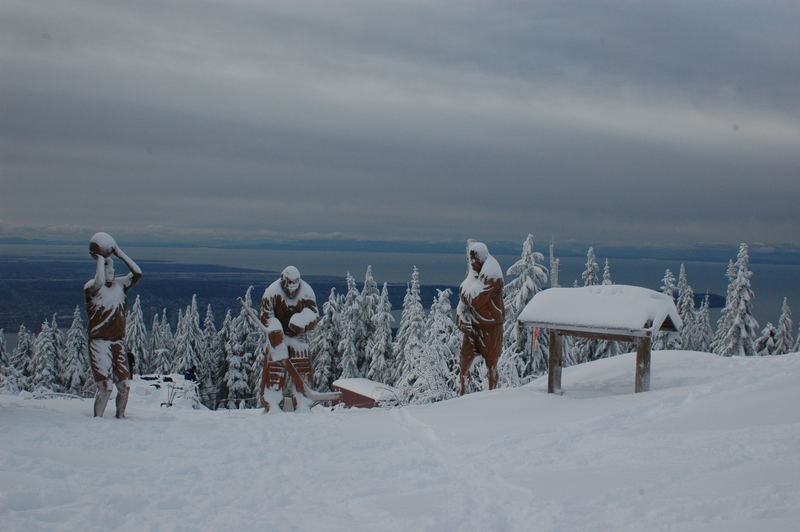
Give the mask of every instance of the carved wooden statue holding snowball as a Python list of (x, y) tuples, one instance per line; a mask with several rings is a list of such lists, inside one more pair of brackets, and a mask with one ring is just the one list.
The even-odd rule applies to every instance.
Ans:
[(459, 301), (456, 312), (456, 324), (464, 334), (461, 350), (460, 367), (460, 395), (466, 392), (466, 380), (475, 357), (480, 356), (484, 358), (488, 371), (489, 389), (495, 389), (498, 383), (497, 364), (501, 353), (503, 333), (504, 307), (502, 294), (503, 288), (503, 278), (502, 271), (496, 259), (490, 255), (487, 246), (483, 243), (469, 240), (467, 251), (468, 267), (466, 277), (460, 287)]
[[(84, 287), (85, 302), (88, 319), (88, 341), (91, 370), (97, 386), (94, 407), (94, 417), (102, 417), (107, 403), (112, 391), (112, 382), (116, 385), (118, 393), (116, 399), (116, 418), (124, 418), (128, 398), (129, 388), (127, 381), (130, 377), (127, 357), (123, 344), (125, 336), (126, 320), (125, 308), (127, 291), (137, 283), (142, 276), (139, 266), (125, 254), (112, 237), (108, 233), (98, 232), (91, 238), (89, 246), (90, 255), (96, 262), (96, 270), (94, 278), (89, 280)], [(115, 277), (113, 257), (115, 254), (131, 271), (123, 277)]]

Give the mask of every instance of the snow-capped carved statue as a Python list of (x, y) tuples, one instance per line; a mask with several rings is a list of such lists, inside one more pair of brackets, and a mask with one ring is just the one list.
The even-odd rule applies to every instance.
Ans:
[(294, 382), (290, 373), (295, 371), (309, 386), (313, 386), (312, 360), (307, 337), (307, 333), (317, 325), (319, 318), (314, 290), (300, 276), (298, 269), (293, 266), (287, 266), (282, 272), (280, 278), (267, 287), (262, 297), (260, 313), (260, 319), (268, 331), (269, 348), (265, 354), (260, 391), (260, 396), (265, 409), (280, 408), (285, 390), (293, 395), (292, 406), (307, 409), (313, 401), (304, 395), (306, 389), (300, 390)]
[[(117, 387), (116, 408), (116, 418), (124, 418), (129, 390), (128, 380), (130, 376), (128, 365), (128, 358), (124, 348), (126, 321), (125, 308), (128, 290), (142, 278), (142, 272), (138, 265), (126, 255), (109, 234), (99, 231), (90, 239), (89, 248), (90, 255), (96, 262), (96, 270), (94, 278), (89, 280), (84, 287), (85, 302), (88, 319), (88, 342), (91, 371), (97, 386), (94, 405), (94, 417), (102, 417), (112, 390), (112, 381)], [(114, 254), (131, 270), (126, 276), (115, 277), (113, 258)]]
[(456, 311), (456, 324), (464, 334), (460, 358), (460, 396), (466, 392), (466, 383), (472, 363), (477, 355), (484, 358), (488, 371), (488, 384), (490, 390), (496, 388), (498, 381), (497, 363), (501, 353), (503, 333), (504, 305), (502, 296), (503, 286), (503, 274), (498, 262), (489, 252), (486, 244), (469, 239), (467, 247), (467, 257), (468, 265), (466, 277), (460, 286), (459, 302)]

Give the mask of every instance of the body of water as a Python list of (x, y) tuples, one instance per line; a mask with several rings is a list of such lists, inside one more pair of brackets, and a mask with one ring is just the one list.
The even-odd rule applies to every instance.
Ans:
[[(421, 283), (426, 285), (459, 286), (466, 270), (466, 255), (447, 253), (415, 253), (359, 252), (190, 248), (140, 247), (131, 246), (124, 249), (135, 260), (160, 260), (180, 264), (206, 264), (271, 271), (274, 276), (288, 264), (297, 266), (302, 274), (341, 277), (350, 271), (360, 282), (368, 265), (372, 265), (375, 278), (378, 282), (403, 283), (408, 280), (413, 266), (419, 268)], [(777, 322), (783, 297), (788, 297), (791, 308), (800, 309), (800, 265), (752, 264), (752, 286), (755, 294), (754, 313), (762, 327), (767, 321)], [(658, 290), (666, 268), (670, 268), (677, 279), (681, 261), (625, 258), (609, 258), (614, 283), (637, 285)], [(78, 246), (11, 244), (1, 244), (0, 255), (75, 260), (86, 260), (86, 279), (93, 275), (94, 265), (86, 248)], [(707, 292), (725, 295), (726, 289), (725, 271), (728, 262), (714, 262), (684, 261), (689, 281), (697, 294)], [(561, 286), (571, 286), (584, 269), (585, 257), (560, 257), (561, 263), (559, 278)], [(505, 270), (517, 260), (518, 256), (496, 255), (501, 265)], [(596, 250), (602, 274), (603, 260), (602, 247)], [(731, 258), (735, 259), (737, 249), (731, 248)], [(124, 271), (124, 266), (118, 265), (118, 272)]]

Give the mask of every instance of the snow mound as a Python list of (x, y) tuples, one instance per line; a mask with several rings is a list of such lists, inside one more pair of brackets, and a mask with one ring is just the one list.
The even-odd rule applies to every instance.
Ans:
[(91, 418), (91, 400), (30, 399), (0, 394), (0, 517), (4, 531), (45, 530), (170, 530), (531, 531), (611, 530), (618, 531), (795, 531), (800, 520), (800, 408), (800, 354), (769, 357), (731, 358), (686, 351), (653, 352), (651, 392), (633, 394), (633, 353), (563, 369), (564, 395), (546, 394), (546, 378), (523, 387), (482, 392), (435, 404), (388, 409), (319, 410), (311, 414), (262, 415), (259, 410), (212, 411), (157, 407), (155, 399), (133, 395), (126, 420)]
[(597, 285), (574, 288), (551, 288), (538, 292), (525, 307), (519, 317), (519, 321), (527, 323), (543, 324), (554, 324), (586, 328), (605, 328), (635, 331), (645, 329), (658, 331), (668, 318), (675, 329), (680, 329), (682, 324), (673, 300), (670, 296), (648, 289), (636, 286), (620, 285)]

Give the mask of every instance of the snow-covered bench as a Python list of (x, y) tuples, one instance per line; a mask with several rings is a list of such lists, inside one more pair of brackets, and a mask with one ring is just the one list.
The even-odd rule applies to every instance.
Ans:
[(561, 369), (563, 362), (562, 336), (567, 335), (585, 338), (632, 342), (637, 342), (637, 353), (635, 393), (649, 390), (651, 343), (653, 334), (660, 330), (676, 331), (683, 327), (672, 297), (646, 288), (623, 285), (599, 285), (575, 288), (552, 288), (537, 293), (520, 313), (519, 321), (530, 327), (545, 328), (549, 330), (548, 393), (555, 393), (561, 390)]

